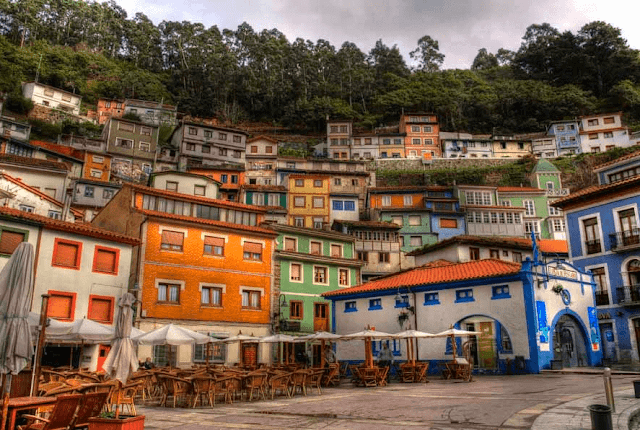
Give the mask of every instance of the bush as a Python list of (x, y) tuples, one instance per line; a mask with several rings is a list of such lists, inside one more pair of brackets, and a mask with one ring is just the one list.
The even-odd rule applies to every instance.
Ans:
[(29, 99), (23, 97), (22, 94), (14, 92), (9, 95), (6, 100), (5, 104), (5, 108), (10, 111), (19, 114), (26, 115), (33, 107), (33, 102)]

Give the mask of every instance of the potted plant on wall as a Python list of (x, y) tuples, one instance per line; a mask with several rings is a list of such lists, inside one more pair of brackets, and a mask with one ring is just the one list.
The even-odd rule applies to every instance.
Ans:
[(401, 329), (403, 328), (405, 323), (409, 320), (410, 316), (414, 314), (414, 309), (412, 306), (408, 306), (399, 312), (398, 317), (398, 323)]
[(552, 288), (551, 290), (556, 294), (560, 295), (564, 289), (562, 285), (560, 284), (555, 284)]

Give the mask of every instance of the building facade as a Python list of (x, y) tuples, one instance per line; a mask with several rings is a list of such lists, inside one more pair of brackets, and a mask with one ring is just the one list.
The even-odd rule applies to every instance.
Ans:
[(626, 147), (631, 146), (631, 142), (629, 138), (629, 129), (622, 124), (622, 113), (618, 112), (580, 117), (580, 133), (581, 151), (585, 153), (594, 153), (603, 152), (618, 147)]
[(22, 92), (24, 97), (31, 100), (36, 105), (40, 105), (52, 109), (56, 109), (76, 115), (80, 115), (81, 96), (53, 87), (35, 82), (22, 83)]
[(436, 115), (427, 113), (411, 113), (401, 115), (399, 125), (399, 133), (404, 134), (404, 149), (405, 157), (412, 158), (421, 158), (428, 153), (431, 157), (438, 158), (442, 157), (442, 152), (439, 137), (439, 123)]
[(179, 170), (189, 170), (202, 167), (228, 164), (245, 165), (245, 158), (247, 133), (239, 130), (190, 122), (183, 122), (175, 129), (171, 137), (172, 146), (179, 149)]

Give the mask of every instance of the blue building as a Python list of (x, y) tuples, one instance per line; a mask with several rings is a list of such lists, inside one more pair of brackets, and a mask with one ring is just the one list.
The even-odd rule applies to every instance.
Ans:
[(552, 122), (549, 126), (547, 134), (556, 137), (557, 152), (558, 156), (572, 155), (581, 153), (580, 129), (578, 120), (570, 120), (566, 121), (562, 121)]
[(465, 224), (465, 212), (461, 210), (459, 200), (455, 197), (453, 188), (434, 188), (425, 190), (424, 195), (424, 204), (426, 209), (430, 210), (430, 215), (431, 231), (438, 236), (438, 242), (455, 236), (465, 234), (466, 229)]
[(640, 335), (640, 234), (638, 218), (638, 207), (640, 203), (640, 151), (597, 167), (595, 171), (599, 178), (600, 185), (587, 188), (555, 201), (553, 205), (563, 209), (566, 219), (569, 247), (569, 258), (578, 269), (591, 271), (596, 285), (596, 301), (599, 324), (603, 337), (603, 351), (606, 362), (635, 362), (639, 361)]

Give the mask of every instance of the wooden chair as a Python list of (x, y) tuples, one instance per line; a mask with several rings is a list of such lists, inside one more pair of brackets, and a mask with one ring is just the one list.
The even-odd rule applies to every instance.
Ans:
[[(199, 399), (202, 406), (203, 404), (203, 398), (207, 399), (211, 407), (215, 406), (214, 405), (215, 385), (215, 378), (204, 374), (198, 374), (192, 378), (193, 392), (193, 399), (192, 408), (196, 408), (195, 407)], [(214, 387), (212, 390), (212, 384)]]
[(178, 397), (184, 397), (188, 398), (193, 392), (191, 381), (168, 374), (159, 374), (158, 377), (161, 382), (162, 380), (162, 388), (163, 390), (160, 405), (165, 406), (169, 397), (173, 397), (173, 407), (175, 408)]
[(415, 376), (414, 366), (410, 363), (404, 363), (400, 365), (401, 379), (402, 383), (410, 383), (414, 382)]
[(273, 400), (278, 390), (282, 393), (287, 395), (287, 397), (291, 397), (290, 388), (290, 381), (292, 374), (289, 372), (278, 372), (271, 375), (268, 380), (268, 387), (271, 392), (271, 397)]
[(225, 403), (232, 403), (232, 390), (234, 383), (234, 378), (230, 376), (220, 375), (216, 375), (214, 381), (214, 382), (210, 387), (211, 394), (213, 402), (213, 405), (215, 405), (216, 397), (223, 396)]
[(259, 370), (250, 373), (247, 378), (245, 387), (249, 394), (249, 400), (250, 402), (253, 398), (254, 391), (259, 398), (261, 394), (263, 399), (266, 397), (265, 388), (267, 384), (267, 379), (268, 375), (265, 371)]
[(27, 423), (22, 426), (18, 426), (18, 430), (67, 430), (72, 421), (83, 395), (79, 394), (73, 394), (71, 395), (62, 395), (57, 397), (56, 402), (52, 411), (48, 418), (43, 418), (32, 415), (21, 415), (27, 419)]
[[(111, 391), (109, 400), (108, 402), (111, 409), (114, 404), (116, 408), (121, 408), (122, 414), (126, 405), (130, 415), (136, 415), (135, 402), (136, 393), (140, 390), (142, 385), (139, 381), (135, 383), (125, 385), (120, 388), (116, 387)], [(175, 395), (174, 397), (174, 408), (175, 406)]]
[(376, 382), (378, 386), (386, 386), (387, 384), (387, 377), (389, 370), (389, 366), (386, 366), (378, 368), (378, 371), (376, 375)]
[(311, 389), (316, 388), (318, 392), (318, 394), (322, 394), (321, 388), (323, 376), (325, 375), (325, 369), (308, 369), (307, 372), (308, 372), (306, 380), (305, 385)]
[(351, 372), (352, 378), (351, 376), (351, 381), (354, 385), (359, 386), (363, 384), (363, 381), (360, 373), (360, 369), (358, 366), (354, 365), (350, 365), (349, 368)]
[(84, 394), (79, 408), (69, 427), (70, 430), (74, 430), (88, 427), (89, 418), (95, 417), (99, 416), (108, 399), (109, 392), (95, 392)]
[(292, 394), (296, 394), (298, 390), (304, 395), (307, 396), (306, 389), (306, 384), (307, 372), (302, 369), (294, 371), (290, 380), (291, 392)]
[(330, 385), (335, 386), (339, 386), (340, 382), (341, 375), (340, 374), (341, 369), (339, 363), (332, 363), (322, 377), (322, 383), (325, 387)]

